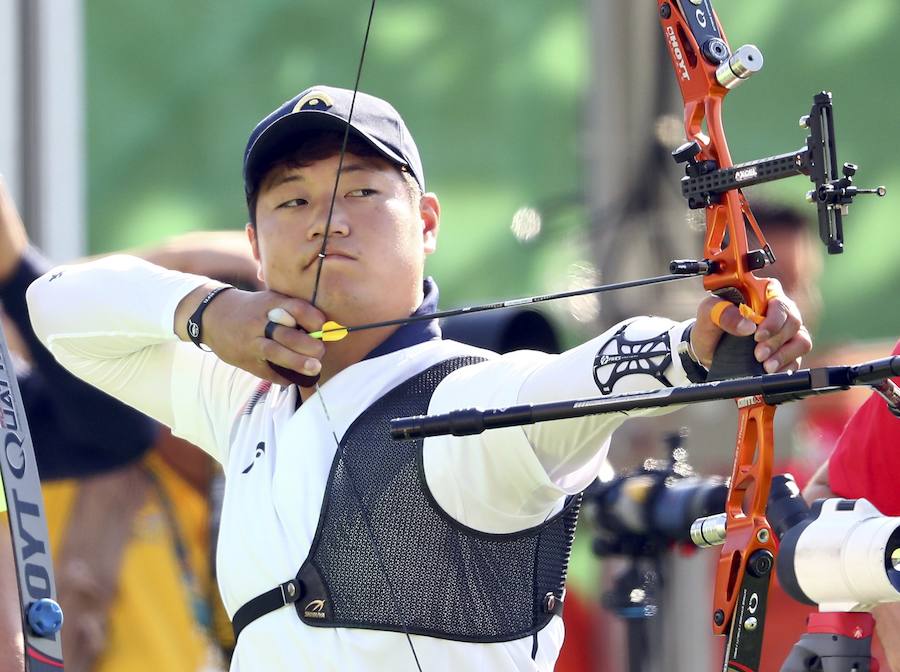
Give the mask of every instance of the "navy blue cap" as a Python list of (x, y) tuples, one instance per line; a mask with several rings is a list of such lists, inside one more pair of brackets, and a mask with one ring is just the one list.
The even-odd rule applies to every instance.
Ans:
[[(311, 133), (336, 130), (343, 133), (347, 127), (353, 95), (351, 90), (319, 85), (305, 90), (283, 104), (257, 124), (250, 136), (244, 155), (243, 169), (245, 192), (248, 197), (257, 189), (260, 180), (275, 162), (285, 157), (300, 140)], [(410, 173), (424, 191), (425, 183), (423, 170), (417, 147), (402, 118), (393, 106), (383, 100), (358, 91), (350, 124), (350, 133), (365, 141), (388, 160)]]

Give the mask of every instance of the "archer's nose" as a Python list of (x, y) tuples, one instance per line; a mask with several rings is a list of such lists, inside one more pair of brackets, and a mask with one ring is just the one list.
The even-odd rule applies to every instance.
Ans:
[(329, 222), (329, 215), (327, 211), (315, 219), (308, 231), (308, 239), (311, 241), (326, 235), (329, 237), (334, 236), (346, 237), (350, 231), (349, 223), (345, 215), (336, 207), (332, 213)]

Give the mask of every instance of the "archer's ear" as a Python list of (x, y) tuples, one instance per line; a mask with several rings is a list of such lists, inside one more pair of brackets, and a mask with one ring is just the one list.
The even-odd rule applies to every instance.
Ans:
[(250, 244), (253, 257), (257, 264), (257, 277), (259, 281), (265, 285), (265, 279), (260, 254), (256, 227), (248, 222), (245, 226), (245, 230)]
[(436, 249), (437, 245), (437, 240), (440, 224), (440, 204), (437, 196), (431, 192), (421, 195), (419, 208), (423, 229), (423, 248), (426, 255), (433, 253)]

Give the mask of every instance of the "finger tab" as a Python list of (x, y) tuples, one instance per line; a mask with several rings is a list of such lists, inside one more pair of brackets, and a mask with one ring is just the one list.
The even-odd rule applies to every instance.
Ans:
[(288, 311), (280, 307), (276, 307), (269, 310), (267, 316), (269, 321), (287, 327), (294, 327), (297, 325), (296, 321)]

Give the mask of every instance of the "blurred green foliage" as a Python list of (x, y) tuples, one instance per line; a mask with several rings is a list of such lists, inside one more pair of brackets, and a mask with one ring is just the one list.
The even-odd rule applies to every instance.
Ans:
[[(304, 3), (293, 0), (242, 0), (229, 2), (161, 0), (151, 4), (88, 0), (88, 54), (91, 250), (106, 252), (185, 230), (241, 227), (246, 220), (240, 166), (246, 140), (255, 123), (277, 105), (314, 82), (353, 87), (369, 4), (364, 0)], [(386, 0), (378, 5), (363, 69), (361, 89), (392, 101), (405, 117), (418, 142), (430, 188), (440, 193), (444, 210), (441, 245), (429, 271), (441, 279), (446, 306), (483, 295), (503, 296), (541, 289), (538, 269), (546, 256), (554, 256), (553, 245), (530, 249), (513, 243), (508, 227), (515, 209), (579, 185), (578, 118), (586, 75), (584, 21), (580, 4), (571, 0), (549, 3), (530, 0), (511, 6), (474, 0), (437, 3)]]
[[(539, 244), (516, 244), (508, 228), (514, 212), (523, 205), (536, 205), (579, 193), (583, 180), (580, 124), (591, 68), (586, 56), (592, 34), (585, 3), (573, 0), (500, 2), (477, 0), (382, 0), (377, 8), (360, 88), (393, 101), (404, 115), (420, 146), (430, 188), (440, 193), (444, 209), (440, 249), (429, 270), (441, 280), (444, 306), (562, 288), (567, 264), (590, 257), (571, 234), (587, 226), (582, 211), (573, 207), (560, 214)], [(300, 1), (296, 0), (158, 0), (153, 3), (87, 0), (90, 251), (116, 250), (192, 229), (240, 228), (246, 219), (241, 180), (241, 158), (247, 136), (258, 119), (308, 85), (319, 82), (352, 88), (368, 10), (367, 0)], [(893, 63), (898, 62), (900, 9), (894, 0), (870, 0), (842, 4), (808, 0), (741, 3), (719, 0), (717, 9), (732, 46), (752, 41), (763, 50), (767, 66), (752, 82), (728, 96), (726, 122), (735, 162), (799, 148), (805, 138), (794, 122), (808, 109), (813, 93), (824, 88), (834, 91), (840, 158), (860, 163), (859, 184), (896, 186), (900, 168), (891, 151), (900, 133)], [(827, 340), (898, 335), (900, 324), (893, 287), (897, 282), (892, 224), (900, 211), (900, 193), (880, 202), (859, 203), (847, 221), (847, 253), (827, 261), (823, 285), (826, 310), (821, 331)], [(771, 188), (778, 197), (799, 199), (807, 188), (800, 177)]]

